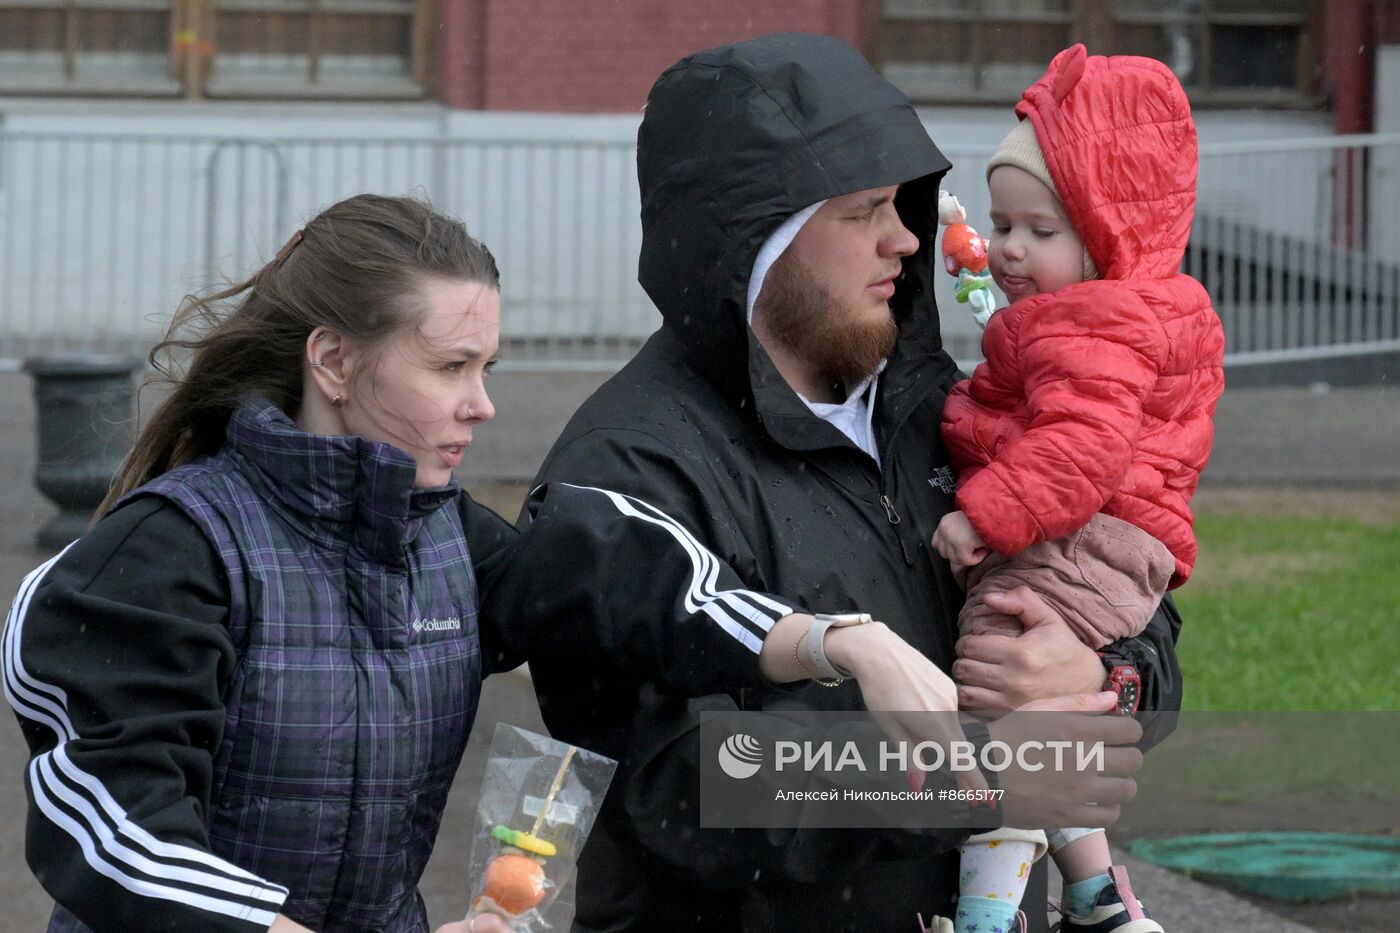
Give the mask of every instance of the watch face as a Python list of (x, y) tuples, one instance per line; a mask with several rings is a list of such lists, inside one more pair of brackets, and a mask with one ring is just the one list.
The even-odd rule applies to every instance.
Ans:
[(1138, 704), (1138, 686), (1136, 682), (1129, 681), (1121, 685), (1118, 696), (1118, 714), (1122, 716), (1131, 716), (1136, 712)]
[(1135, 668), (1129, 665), (1116, 666), (1110, 670), (1106, 686), (1118, 694), (1118, 704), (1116, 712), (1120, 715), (1129, 716), (1137, 712), (1140, 692), (1140, 678)]

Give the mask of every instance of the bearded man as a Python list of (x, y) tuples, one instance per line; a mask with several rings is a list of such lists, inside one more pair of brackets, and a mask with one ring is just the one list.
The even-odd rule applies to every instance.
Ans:
[[(929, 541), (942, 515), (955, 508), (952, 476), (939, 434), (941, 407), (959, 373), (941, 346), (932, 280), (937, 183), (948, 167), (906, 98), (847, 45), (826, 37), (781, 34), (697, 53), (664, 72), (650, 94), (637, 145), (644, 231), (639, 277), (664, 322), (631, 362), (584, 403), (549, 453), (522, 518), (525, 533), (505, 583), (483, 598), (516, 619), (525, 635), (544, 718), (554, 735), (618, 758), (621, 767), (579, 865), (576, 931), (913, 931), (917, 912), (949, 914), (964, 830), (720, 830), (699, 828), (699, 716), (706, 710), (952, 709), (954, 699), (924, 692), (899, 650), (910, 650), (940, 677), (953, 665), (960, 590)], [(1031, 596), (1007, 609), (1038, 625), (985, 651), (960, 680), (983, 707), (1021, 707), (1040, 698), (1096, 692), (1106, 679), (1101, 660)], [(1168, 605), (1142, 636), (1114, 646), (1140, 667), (1143, 708), (1172, 708), (1181, 694), (1173, 644), (1176, 617)], [(828, 630), (830, 665), (856, 675), (834, 688), (796, 679), (830, 672), (778, 673), (773, 658), (794, 662), (796, 641), (771, 651), (780, 631), (809, 631), (813, 613), (858, 613), (884, 623)], [(601, 668), (571, 659), (568, 645), (601, 635), (617, 660)], [(853, 632), (874, 629), (889, 636), (870, 653), (861, 664)], [(1032, 913), (1032, 929), (1045, 929), (1044, 909)]]

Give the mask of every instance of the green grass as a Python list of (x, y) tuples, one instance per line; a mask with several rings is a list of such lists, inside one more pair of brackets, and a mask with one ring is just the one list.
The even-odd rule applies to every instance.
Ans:
[[(1273, 807), (1274, 818), (1296, 818), (1305, 798), (1352, 801), (1349, 810), (1337, 812), (1338, 823), (1349, 818), (1359, 827), (1376, 828), (1379, 812), (1392, 821), (1400, 803), (1400, 744), (1395, 743), (1395, 717), (1388, 713), (1201, 713), (1183, 715), (1174, 734), (1147, 756), (1147, 765), (1138, 776), (1141, 799), (1210, 801), (1216, 803), (1249, 802)], [(1380, 810), (1375, 801), (1386, 801)]]
[(1360, 522), (1355, 519), (1243, 515), (1205, 511), (1196, 518), (1200, 554), (1194, 576), (1175, 596), (1185, 621), (1178, 649), (1186, 683), (1185, 710), (1400, 710), (1400, 524)]
[[(1328, 712), (1400, 710), (1400, 521), (1353, 507), (1351, 517), (1286, 515), (1290, 493), (1279, 493), (1276, 515), (1256, 501), (1253, 508), (1200, 508), (1196, 528), (1200, 552), (1194, 577), (1175, 594), (1185, 622), (1178, 648), (1185, 684), (1184, 709), (1209, 714), (1183, 717), (1177, 733), (1149, 756), (1149, 766), (1140, 776), (1141, 798), (1213, 804), (1241, 804), (1265, 821), (1329, 811), (1317, 801), (1342, 807), (1359, 828), (1374, 829), (1379, 800), (1391, 808), (1400, 797), (1400, 744), (1395, 741), (1395, 716), (1328, 716)], [(1231, 711), (1310, 711), (1294, 716), (1225, 715)]]

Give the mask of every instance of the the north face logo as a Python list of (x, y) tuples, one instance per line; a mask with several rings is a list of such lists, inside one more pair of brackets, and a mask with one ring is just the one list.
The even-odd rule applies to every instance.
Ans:
[(417, 632), (452, 631), (461, 630), (461, 618), (452, 617), (443, 619), (415, 619), (410, 626)]
[(953, 494), (956, 490), (956, 484), (950, 467), (946, 466), (942, 466), (937, 468), (934, 472), (934, 476), (928, 479), (929, 485), (947, 494)]

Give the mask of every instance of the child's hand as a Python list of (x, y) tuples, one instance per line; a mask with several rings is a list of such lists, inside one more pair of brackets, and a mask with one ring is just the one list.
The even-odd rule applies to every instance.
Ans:
[(955, 573), (980, 563), (990, 554), (990, 550), (974, 529), (963, 512), (954, 510), (943, 517), (932, 539), (932, 546), (952, 564)]

